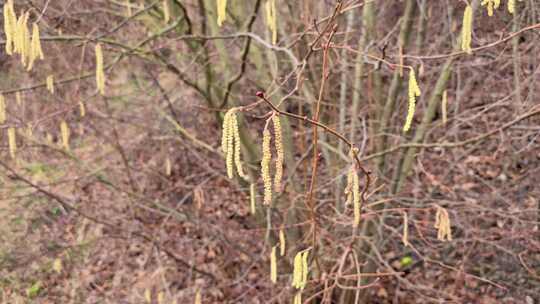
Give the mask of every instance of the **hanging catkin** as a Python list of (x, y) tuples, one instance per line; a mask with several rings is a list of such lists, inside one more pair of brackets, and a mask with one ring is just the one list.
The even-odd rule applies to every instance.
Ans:
[(85, 117), (86, 113), (86, 109), (84, 104), (81, 100), (81, 102), (79, 102), (79, 106), (80, 116), (81, 118)]
[(281, 228), (279, 232), (279, 237), (280, 243), (279, 241), (280, 249), (280, 255), (283, 256), (285, 255), (286, 249), (286, 239), (285, 234), (283, 228)]
[(200, 289), (197, 289), (196, 292), (195, 297), (194, 304), (202, 304), (202, 298)]
[(52, 94), (54, 94), (55, 89), (54, 86), (54, 76), (52, 75), (48, 75), (46, 79), (46, 86), (48, 91)]
[(62, 147), (63, 145), (64, 149), (69, 150), (69, 142), (70, 132), (69, 128), (67, 124), (64, 120), (62, 120), (60, 126), (62, 142)]
[(223, 23), (226, 19), (226, 14), (227, 0), (217, 0), (217, 22), (218, 26), (222, 26)]
[(420, 96), (421, 92), (416, 80), (414, 69), (411, 68), (409, 73), (408, 92), (408, 108), (406, 120), (403, 129), (404, 132), (407, 132), (411, 127), (415, 111), (416, 101), (416, 97)]
[(508, 0), (508, 5), (507, 7), (510, 14), (514, 14), (515, 10), (515, 4), (516, 6), (515, 0)]
[(462, 26), (461, 45), (461, 49), (469, 54), (473, 53), (472, 52), (471, 46), (472, 38), (472, 30), (473, 14), (472, 7), (468, 4), (464, 12), (463, 22)]
[(263, 180), (264, 188), (264, 199), (263, 201), (265, 205), (269, 205), (272, 199), (272, 180), (270, 176), (270, 171), (271, 153), (270, 146), (271, 136), (270, 132), (266, 126), (263, 132), (262, 154), (261, 167), (261, 175)]
[(256, 186), (253, 182), (251, 185), (250, 183), (250, 210), (252, 214), (255, 214), (256, 212)]
[(447, 123), (447, 90), (444, 90), (443, 93), (442, 97), (441, 108), (443, 124), (446, 125)]
[(105, 95), (105, 84), (104, 63), (103, 53), (102, 49), (101, 44), (97, 43), (95, 47), (96, 67), (96, 84), (98, 92), (102, 95)]
[(266, 17), (266, 22), (272, 34), (272, 43), (275, 44), (277, 43), (277, 24), (276, 9), (276, 5), (275, 0), (268, 0), (265, 5)]
[(17, 20), (14, 9), (13, 0), (9, 0), (4, 3), (3, 11), (4, 15), (4, 30), (6, 37), (5, 48), (7, 55), (12, 55), (14, 50), (14, 41), (16, 34)]
[(29, 71), (31, 70), (34, 64), (35, 60), (39, 59), (42, 60), (44, 59), (44, 56), (41, 45), (41, 41), (39, 29), (38, 25), (35, 23), (33, 23), (32, 36), (31, 42), (30, 45), (29, 57), (29, 61), (27, 69)]
[(6, 120), (6, 108), (5, 99), (3, 95), (1, 93), (0, 95), (0, 124), (4, 124)]
[(221, 146), (226, 160), (227, 174), (229, 178), (233, 178), (234, 174), (234, 169), (236, 166), (236, 170), (239, 176), (246, 180), (250, 179), (244, 172), (241, 160), (241, 142), (238, 121), (236, 114), (238, 108), (231, 108), (225, 115), (223, 119), (222, 132), (222, 141)]
[(500, 5), (500, 0), (483, 0), (481, 3), (482, 6), (487, 6), (488, 16), (493, 16), (494, 10), (495, 9), (497, 9)]
[(446, 240), (450, 241), (452, 240), (452, 236), (450, 220), (449, 215), (447, 210), (439, 206), (436, 206), (437, 211), (436, 209), (435, 222), (434, 227), (438, 229), (438, 233), (437, 238), (442, 241)]
[(16, 157), (17, 146), (16, 143), (16, 137), (15, 130), (13, 127), (9, 127), (8, 130), (8, 142), (9, 150), (11, 158), (15, 159)]
[(281, 124), (279, 116), (277, 114), (272, 117), (274, 128), (274, 138), (276, 153), (275, 166), (274, 187), (276, 192), (281, 192), (281, 182), (283, 175), (284, 152), (282, 134)]
[(276, 254), (277, 249), (277, 245), (272, 247), (271, 252), (270, 260), (271, 278), (272, 283), (277, 283), (277, 252)]
[(163, 0), (163, 7), (164, 21), (165, 23), (169, 23), (171, 14), (170, 15), (170, 10), (168, 0)]
[(402, 241), (404, 245), (405, 246), (409, 246), (408, 237), (408, 216), (407, 212), (404, 211), (403, 214), (403, 232)]

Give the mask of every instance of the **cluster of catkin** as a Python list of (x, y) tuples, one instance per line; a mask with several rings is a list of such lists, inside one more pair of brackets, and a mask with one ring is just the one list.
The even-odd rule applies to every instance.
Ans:
[(22, 13), (17, 19), (14, 7), (13, 0), (8, 0), (4, 5), (4, 30), (6, 37), (5, 48), (7, 55), (19, 54), (20, 56), (22, 65), (30, 71), (37, 59), (44, 60), (44, 55), (41, 46), (39, 28), (37, 24), (33, 23), (31, 36), (28, 28), (29, 12)]
[[(272, 179), (270, 173), (270, 165), (272, 157), (271, 148), (271, 136), (267, 123), (263, 132), (262, 154), (261, 167), (261, 172), (264, 188), (264, 204), (269, 205), (272, 200)], [(283, 147), (281, 123), (278, 113), (274, 113), (271, 118), (274, 128), (274, 139), (276, 154), (275, 164), (274, 187), (276, 192), (281, 192), (281, 182), (283, 174), (284, 151)]]
[(226, 160), (227, 174), (229, 178), (233, 178), (234, 174), (234, 169), (236, 166), (236, 171), (240, 177), (248, 180), (248, 176), (244, 172), (241, 160), (241, 143), (238, 122), (237, 116), (238, 108), (232, 108), (224, 115), (222, 130), (223, 130), (222, 137), (222, 144), (221, 146)]
[(265, 5), (266, 19), (267, 26), (268, 26), (272, 34), (272, 43), (275, 44), (277, 43), (277, 24), (276, 9), (276, 5), (275, 0), (268, 0)]
[(436, 206), (436, 210), (435, 221), (434, 227), (438, 229), (438, 234), (437, 236), (438, 240), (444, 241), (446, 240), (450, 241), (452, 240), (452, 236), (451, 225), (449, 216), (448, 212), (445, 208), (438, 206)]
[(416, 79), (414, 69), (411, 68), (409, 73), (408, 92), (408, 108), (406, 120), (403, 129), (404, 132), (407, 132), (411, 127), (415, 111), (416, 101), (416, 97), (420, 96), (421, 92)]

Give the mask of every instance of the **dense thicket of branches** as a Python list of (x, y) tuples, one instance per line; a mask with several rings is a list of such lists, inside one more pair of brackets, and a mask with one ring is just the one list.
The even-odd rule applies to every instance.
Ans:
[[(270, 11), (273, 0), (120, 0), (112, 1), (26, 0), (13, 2), (17, 18), (27, 12), (30, 35), (34, 22), (39, 28), (44, 60), (36, 59), (30, 72), (17, 52), (8, 56), (6, 27), (1, 37), (0, 90), (5, 101), (0, 118), (0, 287), (2, 303), (193, 303), (200, 297), (203, 303), (290, 303), (300, 291), (303, 303), (537, 303), (540, 292), (540, 70), (540, 4), (535, 0), (511, 1), (346, 0), (336, 1), (275, 1), (275, 16)], [(275, 140), (272, 119), (280, 117), (284, 156), (282, 187), (271, 187), (272, 203), (263, 205), (264, 187), (261, 171), (263, 129), (271, 131), (271, 176), (275, 175)], [(224, 115), (235, 107), (239, 139), (241, 164), (247, 176), (229, 178), (220, 142)], [(461, 50), (463, 13), (469, 4), (473, 12), (471, 52)], [(292, 285), (296, 254), (305, 254), (308, 280)], [(104, 93), (95, 86), (102, 78), (95, 59), (100, 47), (103, 53)], [(422, 94), (414, 94), (415, 112), (411, 112), (410, 80), (414, 74)], [(276, 252), (276, 284), (270, 280), (271, 252)], [(226, 15), (219, 16), (219, 3), (226, 6)], [(46, 79), (54, 80), (54, 93), (48, 88)], [(407, 114), (411, 129), (404, 132)], [(500, 3), (489, 17), (487, 9)], [(285, 240), (284, 256), (278, 245)], [(358, 189), (351, 185), (357, 175)]]

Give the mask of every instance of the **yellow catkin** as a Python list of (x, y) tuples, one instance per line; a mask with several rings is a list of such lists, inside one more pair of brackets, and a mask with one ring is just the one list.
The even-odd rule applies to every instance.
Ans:
[(16, 102), (18, 106), (22, 106), (23, 102), (22, 94), (20, 92), (16, 92), (15, 96)]
[(355, 169), (354, 171), (352, 184), (353, 204), (353, 210), (354, 216), (353, 227), (358, 227), (360, 222), (361, 216), (361, 198), (360, 193), (359, 178), (357, 173)]
[(447, 210), (439, 206), (437, 206), (437, 208), (434, 227), (438, 229), (438, 233), (437, 238), (442, 241), (446, 240), (450, 241), (452, 240), (452, 236), (451, 225), (449, 215)]
[(3, 95), (1, 93), (0, 95), (0, 124), (4, 124), (6, 120), (6, 108), (5, 99)]
[(272, 43), (275, 44), (277, 43), (277, 24), (276, 9), (276, 5), (275, 0), (268, 0), (265, 5), (266, 17), (267, 26), (268, 26), (272, 34)]
[(441, 108), (443, 124), (446, 125), (447, 123), (447, 93), (446, 89), (443, 93), (442, 98)]
[(132, 15), (132, 11), (131, 0), (125, 0), (125, 5), (127, 9), (127, 17), (131, 17)]
[(9, 150), (11, 158), (15, 159), (17, 150), (16, 137), (15, 129), (13, 127), (9, 127), (7, 133), (8, 131), (8, 142)]
[(302, 304), (302, 291), (298, 291), (295, 295), (293, 302), (293, 304)]
[(5, 47), (6, 52), (8, 55), (12, 55), (14, 50), (14, 40), (16, 32), (17, 20), (14, 9), (13, 0), (9, 0), (4, 3), (3, 11), (4, 17), (4, 30), (6, 38)]
[(164, 0), (163, 3), (163, 7), (164, 21), (165, 23), (169, 23), (171, 14), (170, 15), (170, 10), (168, 0)]
[(411, 67), (409, 74), (408, 91), (408, 108), (406, 121), (402, 131), (407, 132), (411, 127), (415, 111), (416, 101), (416, 97), (420, 96), (421, 92), (416, 80), (415, 73)]
[(347, 184), (344, 192), (347, 197), (346, 200), (346, 205), (348, 205), (352, 203), (353, 201), (353, 182), (355, 171), (353, 166), (352, 165), (348, 171), (347, 178)]
[(144, 296), (147, 303), (151, 303), (152, 301), (152, 297), (151, 290), (147, 288), (145, 291)]
[(256, 186), (253, 182), (251, 185), (250, 183), (250, 210), (252, 214), (255, 214), (256, 212)]
[(286, 240), (285, 233), (283, 229), (280, 229), (279, 233), (279, 237), (280, 255), (283, 256), (285, 255), (286, 251)]
[(405, 212), (403, 212), (403, 232), (402, 241), (404, 245), (405, 246), (409, 246), (408, 237), (408, 214)]
[(167, 157), (165, 163), (165, 172), (166, 176), (170, 176), (171, 174), (172, 169), (171, 168), (171, 162), (169, 157)]
[(500, 5), (500, 0), (483, 0), (481, 3), (482, 6), (486, 6), (488, 12), (488, 16), (493, 16), (494, 10), (495, 9), (497, 9)]
[(235, 167), (238, 175), (246, 180), (250, 177), (244, 172), (241, 160), (241, 141), (240, 137), (238, 120), (236, 114), (238, 108), (232, 108), (224, 115), (222, 130), (222, 148), (226, 161), (227, 174), (229, 178), (233, 178), (234, 174), (234, 169)]
[(97, 89), (101, 95), (105, 95), (105, 84), (104, 63), (103, 53), (102, 49), (101, 44), (97, 43), (95, 47), (96, 67), (96, 83)]
[(469, 54), (473, 53), (472, 52), (471, 46), (472, 38), (472, 32), (473, 12), (472, 7), (468, 4), (464, 12), (463, 22), (462, 26), (461, 45), (461, 49)]
[(508, 0), (508, 5), (507, 7), (510, 14), (514, 14), (515, 10), (515, 4), (516, 6), (515, 0)]
[(277, 245), (275, 246), (273, 246), (271, 250), (270, 261), (270, 273), (271, 280), (273, 283), (277, 283), (277, 252), (276, 254), (277, 249)]
[(222, 26), (223, 23), (226, 19), (226, 14), (227, 0), (217, 0), (217, 22), (218, 26)]
[(62, 142), (62, 147), (63, 145), (64, 149), (69, 150), (69, 143), (70, 131), (68, 126), (66, 122), (62, 120), (60, 126)]
[(202, 304), (202, 296), (200, 290), (201, 289), (197, 289), (195, 296), (194, 304)]
[(239, 125), (237, 116), (235, 111), (233, 115), (232, 120), (232, 129), (234, 140), (234, 161), (236, 169), (237, 172), (239, 176), (246, 180), (248, 180), (248, 175), (244, 172), (242, 163), (241, 158), (241, 140), (239, 130)]
[(35, 23), (33, 23), (32, 36), (31, 45), (30, 43), (29, 59), (29, 63), (27, 69), (29, 71), (31, 70), (33, 66), (36, 59), (44, 60), (44, 56), (41, 45), (41, 41), (39, 29), (38, 25)]
[(30, 38), (30, 34), (28, 29), (28, 25), (29, 13), (27, 12), (20, 15), (17, 21), (17, 25), (16, 27), (14, 40), (15, 44), (15, 50), (20, 56), (22, 65), (26, 66), (30, 58), (30, 44), (31, 46)]
[(301, 289), (304, 289), (307, 283), (307, 281), (309, 273), (309, 267), (308, 262), (309, 256), (309, 249), (307, 250), (305, 250), (302, 256), (302, 278), (300, 286), (301, 286)]
[(272, 119), (274, 127), (274, 138), (276, 153), (275, 166), (274, 187), (276, 192), (281, 192), (281, 182), (283, 175), (284, 152), (283, 143), (282, 131), (280, 119), (278, 115), (274, 115)]
[(264, 199), (263, 201), (265, 205), (270, 205), (272, 198), (272, 180), (270, 176), (270, 171), (271, 153), (270, 146), (271, 136), (270, 132), (266, 126), (263, 132), (262, 154), (261, 167), (261, 174), (264, 186)]
[(52, 94), (54, 94), (55, 90), (54, 83), (54, 76), (52, 75), (48, 75), (46, 79), (46, 87), (48, 91)]
[(53, 266), (52, 267), (55, 272), (60, 273), (62, 272), (62, 268), (63, 268), (62, 264), (62, 260), (60, 258), (56, 258), (53, 262)]
[(164, 294), (161, 290), (158, 294), (157, 299), (158, 304), (163, 304), (164, 302)]
[(81, 118), (85, 117), (86, 113), (86, 109), (84, 104), (83, 102), (79, 102), (79, 106), (80, 116)]
[(302, 252), (298, 252), (295, 256), (293, 266), (293, 275), (292, 286), (298, 289), (301, 287), (302, 281), (302, 272), (303, 274), (302, 267)]

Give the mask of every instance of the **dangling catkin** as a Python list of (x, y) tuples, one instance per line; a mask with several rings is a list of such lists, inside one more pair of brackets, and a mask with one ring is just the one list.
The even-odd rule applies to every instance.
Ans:
[(97, 43), (95, 47), (96, 67), (96, 85), (98, 90), (101, 95), (105, 95), (105, 83), (104, 64), (103, 53), (102, 49), (101, 44)]
[(197, 289), (195, 297), (194, 304), (202, 304), (202, 298), (201, 294), (200, 289)]
[(13, 0), (9, 0), (4, 3), (3, 11), (4, 13), (4, 30), (6, 37), (5, 48), (7, 55), (12, 55), (14, 50), (14, 41), (16, 33), (17, 20), (14, 9)]
[(293, 266), (293, 275), (292, 286), (298, 289), (301, 287), (302, 281), (302, 277), (303, 273), (302, 268), (302, 252), (298, 252), (295, 256)]
[(40, 39), (40, 34), (38, 25), (35, 23), (33, 23), (32, 38), (30, 46), (29, 57), (29, 61), (27, 70), (30, 71), (32, 68), (36, 59), (44, 60), (44, 55), (42, 49)]
[(277, 245), (272, 247), (270, 259), (271, 279), (272, 283), (277, 283), (277, 256), (276, 258)]
[(217, 14), (218, 14), (217, 18), (217, 22), (218, 26), (222, 26), (223, 23), (226, 19), (226, 14), (227, 0), (217, 0)]
[(48, 91), (52, 94), (54, 94), (55, 89), (54, 86), (54, 76), (52, 75), (48, 75), (46, 79), (46, 86)]
[(358, 227), (360, 222), (361, 217), (360, 216), (361, 203), (360, 198), (360, 193), (359, 178), (355, 168), (353, 165), (354, 170), (352, 187), (353, 199), (353, 208), (354, 218), (353, 227)]
[(463, 22), (462, 26), (461, 45), (461, 49), (469, 54), (473, 53), (472, 52), (471, 46), (472, 38), (472, 30), (473, 14), (472, 7), (468, 4), (464, 12)]
[(494, 9), (497, 9), (500, 5), (500, 0), (483, 0), (481, 3), (482, 6), (487, 6), (488, 16), (493, 16)]
[(168, 0), (163, 0), (163, 7), (164, 21), (165, 23), (169, 23), (170, 19), (170, 12)]
[(0, 124), (1, 124), (5, 123), (6, 119), (6, 107), (4, 95), (0, 94)]
[(404, 245), (405, 246), (409, 246), (408, 237), (408, 216), (406, 212), (403, 212), (403, 232), (402, 241)]
[(265, 5), (266, 17), (266, 21), (269, 28), (272, 34), (272, 43), (275, 44), (277, 43), (277, 26), (276, 7), (275, 0), (268, 0)]
[(402, 131), (407, 132), (411, 127), (415, 111), (416, 97), (420, 96), (421, 92), (416, 80), (415, 73), (411, 67), (409, 74), (408, 91), (408, 108), (406, 121)]
[(68, 126), (66, 122), (62, 120), (60, 126), (61, 131), (62, 145), (65, 148), (63, 149), (69, 150), (69, 143), (70, 131)]
[(280, 119), (278, 115), (273, 115), (272, 119), (274, 127), (274, 138), (276, 153), (275, 167), (274, 186), (276, 192), (281, 192), (281, 182), (283, 174), (284, 150), (283, 146), (282, 131), (281, 126)]
[(8, 142), (9, 150), (11, 158), (15, 159), (16, 157), (17, 146), (16, 143), (16, 137), (15, 130), (13, 127), (9, 127), (8, 130)]
[(353, 201), (353, 182), (355, 171), (353, 167), (352, 165), (348, 171), (347, 178), (347, 184), (345, 189), (344, 192), (347, 197), (346, 200), (346, 205), (348, 205), (352, 203)]
[(438, 233), (437, 238), (442, 241), (443, 241), (447, 240), (451, 242), (452, 238), (451, 226), (448, 211), (440, 206), (436, 206), (437, 209), (434, 227), (438, 229)]
[(444, 90), (442, 97), (441, 109), (442, 115), (443, 124), (446, 125), (447, 123), (447, 92), (448, 91)]
[(516, 6), (515, 0), (508, 0), (508, 10), (510, 14), (514, 14), (515, 10), (515, 4)]
[(286, 241), (285, 234), (283, 228), (281, 228), (279, 232), (279, 236), (280, 254), (282, 256), (284, 256), (286, 251)]
[(304, 289), (307, 283), (307, 279), (309, 274), (309, 268), (308, 261), (309, 249), (307, 250), (305, 250), (302, 256), (302, 272), (301, 289)]
[(256, 212), (256, 186), (253, 182), (251, 185), (250, 183), (250, 210), (252, 214), (255, 214)]
[(165, 174), (166, 176), (170, 176), (171, 174), (171, 162), (169, 157), (167, 157), (165, 163)]
[(147, 303), (151, 304), (152, 300), (152, 296), (151, 291), (148, 287), (145, 291), (145, 299), (147, 302)]
[(293, 302), (293, 304), (302, 304), (302, 291), (298, 291), (295, 296)]
[(261, 167), (261, 175), (263, 180), (264, 188), (264, 199), (263, 201), (265, 205), (270, 205), (272, 198), (272, 180), (270, 176), (270, 171), (271, 153), (270, 146), (271, 136), (270, 132), (266, 126), (263, 132), (262, 154)]
[(241, 142), (239, 130), (238, 121), (236, 116), (237, 108), (232, 108), (224, 115), (222, 130), (222, 144), (221, 146), (226, 160), (227, 174), (229, 178), (233, 178), (234, 174), (234, 169), (236, 166), (236, 170), (239, 176), (247, 180), (249, 177), (244, 173), (241, 160)]
[(20, 106), (22, 106), (23, 102), (23, 100), (22, 96), (20, 92), (16, 92), (15, 96), (17, 105)]
[(79, 101), (79, 106), (80, 116), (81, 118), (85, 117), (86, 113), (86, 111), (84, 103), (81, 101), (80, 103)]

